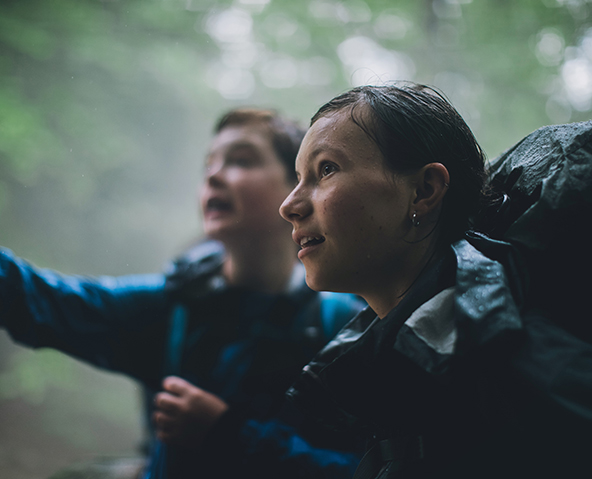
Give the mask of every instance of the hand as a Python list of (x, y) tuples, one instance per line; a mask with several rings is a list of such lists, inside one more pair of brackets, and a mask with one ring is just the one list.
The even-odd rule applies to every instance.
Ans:
[(195, 386), (181, 378), (173, 376), (169, 376), (163, 380), (163, 392), (156, 394), (154, 400), (156, 409), (152, 416), (156, 427), (157, 436), (161, 441), (190, 448), (199, 448), (209, 431), (228, 408), (227, 404), (217, 396)]

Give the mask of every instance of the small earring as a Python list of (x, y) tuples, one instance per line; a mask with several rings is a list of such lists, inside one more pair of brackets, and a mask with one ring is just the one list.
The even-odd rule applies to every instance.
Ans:
[(412, 216), (412, 223), (414, 227), (418, 227), (420, 224), (420, 222), (418, 218), (417, 217), (417, 213), (415, 210)]

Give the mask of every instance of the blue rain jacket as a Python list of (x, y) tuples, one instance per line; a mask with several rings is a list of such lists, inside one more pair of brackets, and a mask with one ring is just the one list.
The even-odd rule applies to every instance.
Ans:
[(140, 381), (151, 397), (167, 374), (176, 374), (223, 398), (231, 407), (210, 433), (201, 451), (195, 453), (168, 446), (164, 455), (162, 444), (153, 447), (151, 477), (174, 479), (188, 477), (226, 477), (230, 474), (252, 474), (256, 477), (350, 477), (360, 458), (351, 452), (353, 441), (333, 434), (304, 419), (296, 409), (286, 404), (284, 394), (300, 369), (326, 341), (363, 307), (363, 303), (352, 296), (313, 292), (305, 284), (302, 276), (295, 275), (286, 294), (268, 295), (226, 286), (220, 273), (223, 251), (217, 242), (205, 242), (174, 263), (166, 274), (90, 278), (64, 275), (45, 269), (39, 269), (16, 257), (9, 250), (0, 250), (0, 325), (18, 342), (33, 347), (51, 347), (105, 369), (124, 373)]

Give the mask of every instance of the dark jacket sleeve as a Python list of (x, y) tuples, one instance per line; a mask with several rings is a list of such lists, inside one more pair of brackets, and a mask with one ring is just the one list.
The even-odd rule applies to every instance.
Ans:
[(50, 270), (37, 268), (14, 256), (10, 251), (2, 249), (0, 253), (0, 326), (6, 329), (15, 341), (35, 348), (51, 347), (104, 368), (125, 373), (145, 382), (153, 383), (159, 379), (153, 372), (160, 370), (155, 363), (161, 347), (149, 341), (154, 338), (157, 331), (166, 327), (168, 305), (164, 289), (164, 277), (160, 275), (145, 275), (91, 278), (63, 275)]
[(221, 419), (209, 435), (201, 453), (216, 477), (233, 477), (238, 475), (268, 479), (281, 477), (285, 479), (348, 479), (352, 477), (361, 457), (355, 453), (316, 447), (302, 437), (297, 429), (277, 419), (262, 421), (246, 419), (240, 410), (231, 408)]

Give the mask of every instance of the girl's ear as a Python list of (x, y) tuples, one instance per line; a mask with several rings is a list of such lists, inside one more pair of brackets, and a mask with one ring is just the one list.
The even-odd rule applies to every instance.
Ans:
[(417, 217), (423, 218), (438, 210), (442, 203), (444, 197), (448, 190), (450, 178), (447, 168), (442, 163), (429, 163), (422, 168), (417, 174), (416, 179), (416, 196), (413, 205), (413, 210), (411, 214), (416, 213)]

